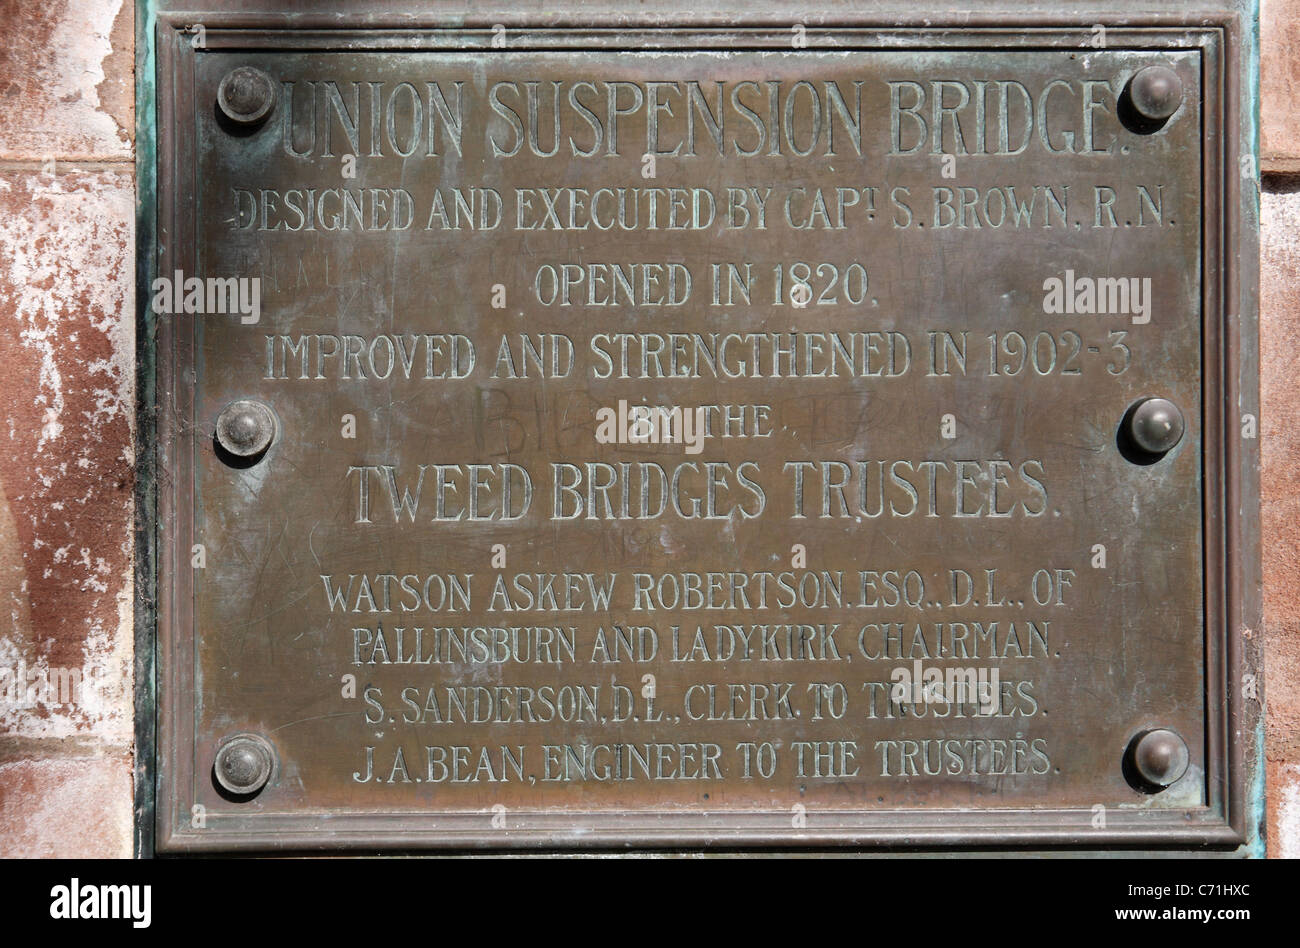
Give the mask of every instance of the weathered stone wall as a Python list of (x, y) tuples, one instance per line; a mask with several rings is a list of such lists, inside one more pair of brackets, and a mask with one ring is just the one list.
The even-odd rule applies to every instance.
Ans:
[(57, 0), (39, 5), (0, 0), (0, 406), (0, 606), (8, 615), (0, 632), (1, 689), (26, 677), (32, 706), (17, 693), (0, 702), (0, 855), (129, 856), (132, 836), (132, 748), (134, 324), (133, 6), (130, 0)]
[[(0, 855), (127, 856), (132, 848), (132, 534), (134, 363), (133, 9), (130, 0), (53, 0), (37, 5), (0, 0), (0, 405), (0, 601), (11, 617), (0, 633), (0, 670), (39, 676), (82, 675), (80, 691), (70, 703), (48, 694), (33, 708), (0, 703)], [(1261, 324), (1265, 608), (1269, 853), (1300, 858), (1300, 387), (1294, 383), (1300, 347), (1300, 124), (1292, 93), (1300, 90), (1300, 0), (1264, 0), (1262, 78), (1263, 239)]]
[(1300, 93), (1300, 0), (1263, 0), (1261, 16), (1261, 147), (1264, 182), (1261, 213), (1261, 389), (1262, 507), (1267, 725), (1266, 742), (1270, 855), (1300, 858), (1300, 390), (1296, 383), (1296, 365), (1300, 352), (1300, 124), (1296, 98)]

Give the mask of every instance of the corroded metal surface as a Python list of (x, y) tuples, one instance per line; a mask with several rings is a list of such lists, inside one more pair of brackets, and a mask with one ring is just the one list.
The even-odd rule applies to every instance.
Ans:
[[(709, 843), (1220, 842), (1239, 838), (1226, 815), (1223, 680), (1223, 461), (1218, 167), (1217, 32), (1173, 29), (1093, 43), (1064, 33), (1025, 39), (917, 31), (893, 39), (844, 30), (819, 46), (775, 31), (736, 42), (684, 34), (567, 40), (510, 31), (469, 52), (451, 35), (208, 36), (198, 50), (178, 31), (162, 66), (173, 71), (174, 228), (157, 304), (170, 396), (163, 425), (165, 600), (160, 603), (162, 848)], [(213, 780), (217, 751), (236, 737), (259, 749), (256, 790), (242, 795)], [(1165, 766), (1146, 733), (1161, 734), (1185, 766)], [(637, 426), (641, 405), (671, 410)], [(276, 101), (254, 101), (269, 75)]]

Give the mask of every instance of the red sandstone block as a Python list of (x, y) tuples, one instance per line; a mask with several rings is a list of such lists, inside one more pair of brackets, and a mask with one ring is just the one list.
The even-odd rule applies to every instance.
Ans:
[(130, 857), (132, 845), (132, 772), (129, 758), (58, 758), (14, 761), (0, 764), (0, 857), (58, 857), (111, 858)]
[(54, 0), (37, 4), (0, 0), (0, 23), (4, 32), (0, 45), (0, 159), (43, 160), (49, 158), (128, 159), (132, 156), (133, 125), (133, 3), (128, 0)]
[(1261, 0), (1261, 134), (1262, 166), (1265, 171), (1300, 171), (1300, 71), (1300, 0)]
[(1262, 511), (1266, 677), (1268, 755), (1271, 760), (1300, 762), (1300, 423), (1300, 392), (1294, 385), (1294, 354), (1300, 350), (1300, 193), (1264, 194), (1262, 215), (1261, 290), (1261, 393)]
[(1300, 765), (1269, 761), (1268, 766), (1267, 810), (1268, 814), (1268, 854), (1270, 858), (1300, 858)]

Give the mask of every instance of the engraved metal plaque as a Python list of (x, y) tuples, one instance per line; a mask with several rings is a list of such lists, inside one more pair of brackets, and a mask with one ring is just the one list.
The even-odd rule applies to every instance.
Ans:
[(158, 750), (156, 830), (159, 850), (762, 845), (1236, 847), (1245, 837), (1243, 762), (1256, 711), (1240, 648), (1252, 614), (1253, 376), (1242, 377), (1242, 340), (1253, 346), (1253, 291), (1235, 262), (1242, 236), (1234, 19), (1185, 16), (1092, 29), (1092, 21), (958, 31), (901, 24), (738, 26), (622, 22), (621, 30), (490, 20), (456, 29), (331, 29), (282, 24), (162, 21), (158, 35), (158, 252), (149, 286), (156, 331)]

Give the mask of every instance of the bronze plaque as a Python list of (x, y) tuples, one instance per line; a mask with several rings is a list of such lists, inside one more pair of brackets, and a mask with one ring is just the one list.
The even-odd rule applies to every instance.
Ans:
[(1239, 393), (1226, 359), (1225, 216), (1223, 37), (1220, 28), (1060, 29), (1025, 35), (807, 30), (570, 32), (499, 26), (458, 32), (203, 31), (177, 21), (159, 32), (160, 254), (150, 290), (158, 331), (160, 850), (662, 845), (1235, 845), (1228, 619), (1233, 582), (1225, 549)]

